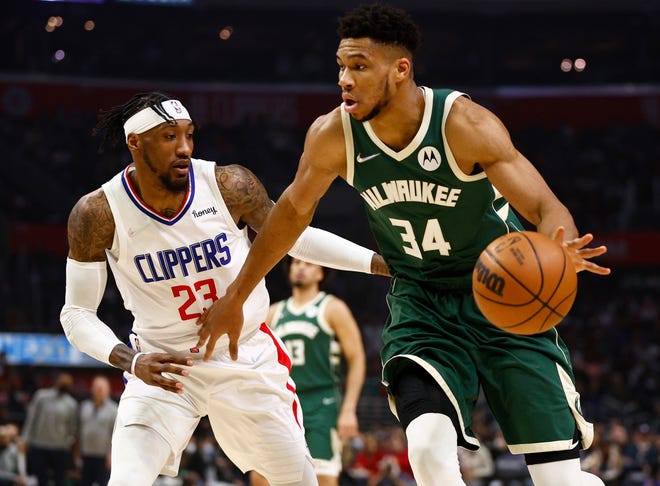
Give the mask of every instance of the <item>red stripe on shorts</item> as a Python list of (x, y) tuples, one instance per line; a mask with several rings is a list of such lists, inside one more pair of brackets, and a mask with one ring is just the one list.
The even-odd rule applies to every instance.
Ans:
[[(280, 345), (279, 340), (275, 338), (270, 328), (266, 323), (261, 323), (260, 330), (268, 335), (272, 340), (277, 350), (278, 356), (278, 363), (279, 363), (286, 367), (290, 375), (291, 369), (291, 362), (290, 358), (284, 349)], [(297, 424), (300, 426), (300, 423), (298, 419), (298, 400), (296, 396), (292, 404), (292, 411)], [(296, 395), (295, 387), (291, 383), (287, 383), (285, 387), (295, 395)]]
[(290, 374), (292, 366), (290, 358), (285, 350), (280, 346), (280, 342), (276, 339), (272, 332), (270, 328), (266, 323), (262, 323), (260, 327), (261, 331), (269, 335), (273, 341), (278, 353), (278, 362), (286, 367)]
[(298, 400), (295, 388), (289, 383), (287, 383), (287, 389), (288, 389), (294, 394), (295, 398), (292, 403), (292, 411), (295, 419), (298, 426), (301, 427), (299, 420)]

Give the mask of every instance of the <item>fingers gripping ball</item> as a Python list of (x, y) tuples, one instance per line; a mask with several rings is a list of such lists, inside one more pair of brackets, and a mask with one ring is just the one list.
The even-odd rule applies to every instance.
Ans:
[(505, 234), (489, 244), (481, 254), (474, 268), (472, 279), (474, 297), (479, 308), (486, 318), (496, 326), (515, 334), (529, 335), (543, 332), (557, 325), (569, 312), (574, 302), (577, 291), (577, 276), (570, 258), (562, 246), (550, 238), (540, 233), (527, 231)]

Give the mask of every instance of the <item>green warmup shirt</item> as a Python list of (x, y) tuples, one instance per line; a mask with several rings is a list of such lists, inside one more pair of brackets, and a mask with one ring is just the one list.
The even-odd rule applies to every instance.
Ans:
[(297, 393), (302, 393), (322, 389), (338, 387), (340, 382), (340, 347), (335, 337), (334, 331), (327, 323), (323, 317), (324, 308), (331, 296), (321, 291), (313, 301), (300, 308), (296, 308), (292, 298), (280, 302), (273, 317), (273, 330), (283, 340), (290, 354), (292, 365), (291, 376), (296, 384)]

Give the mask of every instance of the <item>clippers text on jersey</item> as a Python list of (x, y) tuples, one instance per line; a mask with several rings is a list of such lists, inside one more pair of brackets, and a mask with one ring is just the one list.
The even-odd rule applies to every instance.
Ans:
[(186, 277), (192, 272), (200, 273), (218, 267), (226, 266), (231, 260), (231, 254), (228, 246), (224, 244), (227, 240), (227, 234), (221, 233), (211, 239), (208, 239), (185, 246), (137, 255), (134, 259), (136, 267), (144, 282), (149, 283), (181, 277)]

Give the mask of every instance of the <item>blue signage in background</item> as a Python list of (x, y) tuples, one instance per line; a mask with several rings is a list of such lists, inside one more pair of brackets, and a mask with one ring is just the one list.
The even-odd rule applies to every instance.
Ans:
[(74, 348), (68, 341), (64, 335), (24, 333), (0, 333), (0, 353), (4, 353), (7, 363), (11, 365), (51, 366), (66, 367), (101, 367), (107, 365), (92, 358)]

